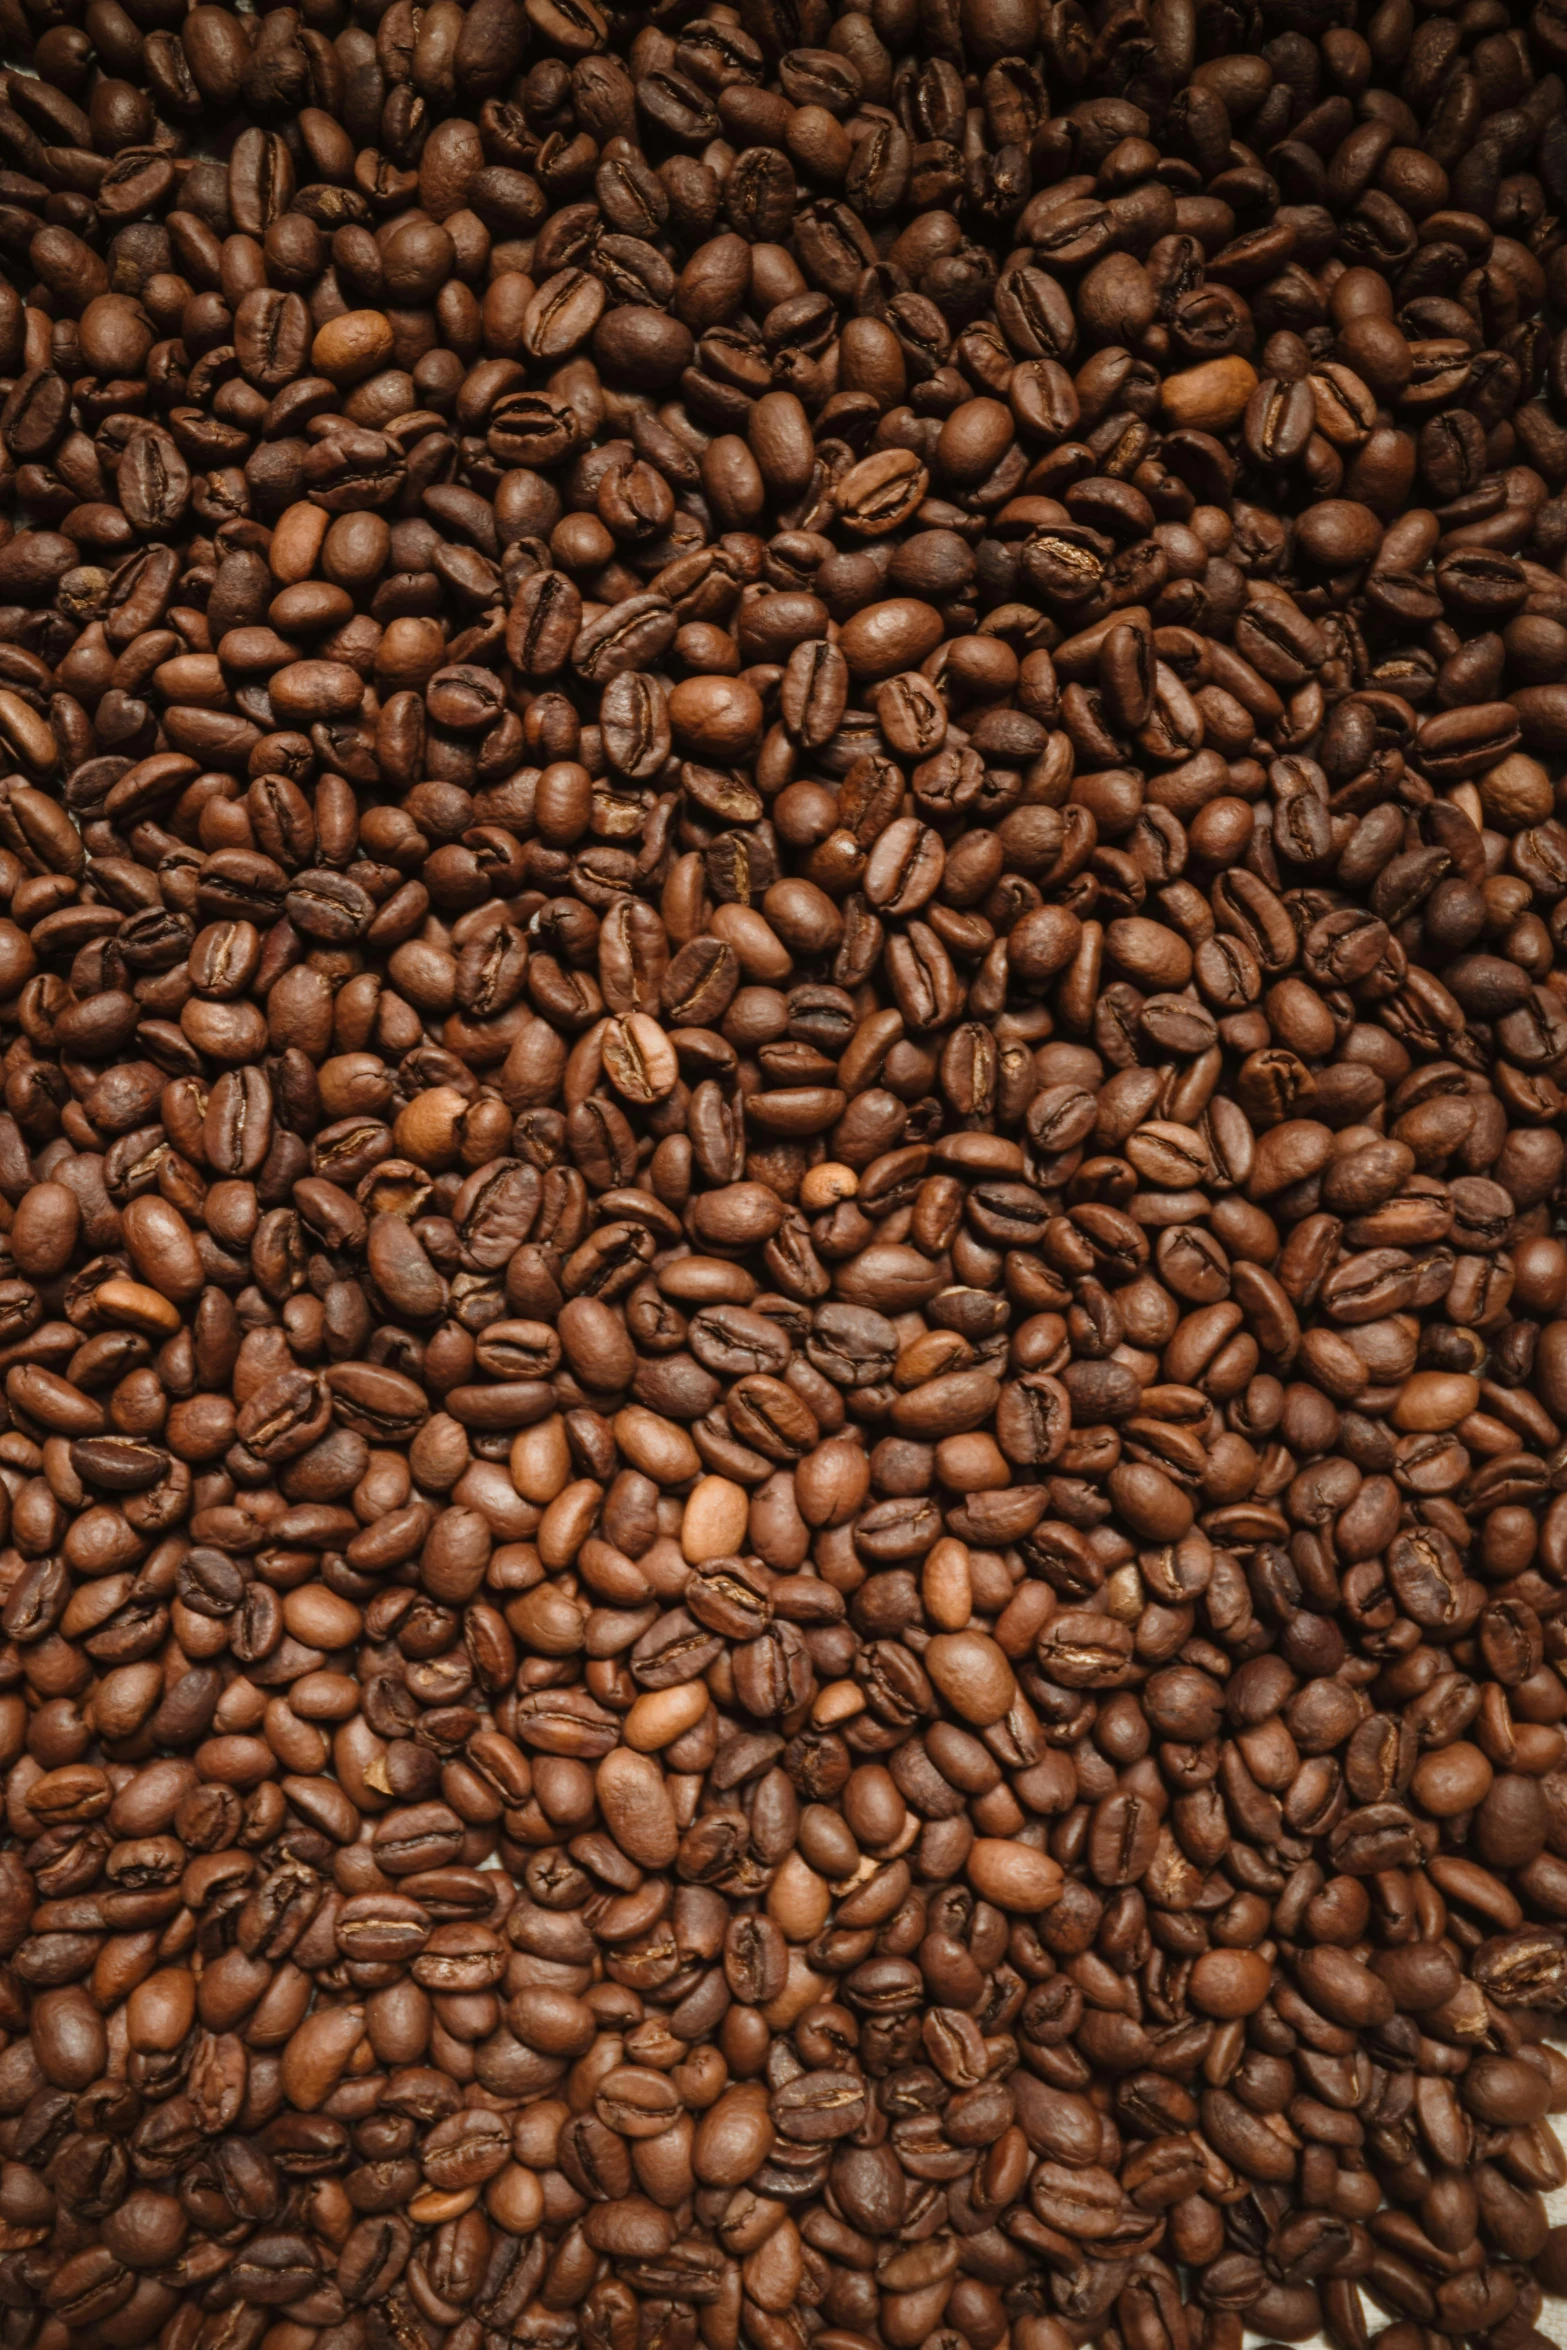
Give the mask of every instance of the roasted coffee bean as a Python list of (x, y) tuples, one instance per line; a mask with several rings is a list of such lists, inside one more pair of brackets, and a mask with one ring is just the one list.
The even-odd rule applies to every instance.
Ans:
[(0, 108), (0, 1331), (1, 2273), (10, 2350), (310, 2350), (477, 2350), (505, 2340), (632, 2350), (1240, 2350), (1243, 2333), (1364, 2350), (1376, 2308), (1410, 2349), (1540, 2350), (1567, 2258), (1550, 2225), (1567, 1990), (1567, 1244), (1563, 1237), (1567, 454), (1562, 33), (1552, 9), (1372, 12), (873, 4), (617, 15), (588, 0), (262, 10), (10, 8)]

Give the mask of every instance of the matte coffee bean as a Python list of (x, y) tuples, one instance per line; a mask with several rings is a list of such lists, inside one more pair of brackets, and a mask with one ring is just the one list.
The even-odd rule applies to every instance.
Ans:
[(1395, 2350), (1539, 2350), (1567, 2258), (1549, 2225), (1567, 1976), (1563, 1784), (1567, 1255), (1562, 1220), (1566, 461), (1559, 29), (1549, 9), (1276, 21), (974, 1), (619, 17), (588, 0), (236, 12), (93, 3), (9, 19), (0, 113), (0, 914), (1, 1760), (0, 2308), (14, 2350), (310, 2350), (474, 2350), (481, 2337), (730, 2350), (1241, 2350), (1243, 2335)]

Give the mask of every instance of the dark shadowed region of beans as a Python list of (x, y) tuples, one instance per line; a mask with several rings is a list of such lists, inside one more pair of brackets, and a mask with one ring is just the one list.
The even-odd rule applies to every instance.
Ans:
[(0, 0), (0, 2350), (1244, 2350), (1550, 2350), (1566, 2162), (1567, 1616), (1567, 0), (307, 0), (240, 13), (212, 0)]

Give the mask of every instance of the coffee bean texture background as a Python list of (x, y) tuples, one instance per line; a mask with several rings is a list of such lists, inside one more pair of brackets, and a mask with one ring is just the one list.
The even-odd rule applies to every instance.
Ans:
[(299, 0), (0, 0), (0, 2182), (0, 2350), (1534, 2350), (1567, 2338), (1567, 1365), (1567, 14), (1542, 0)]

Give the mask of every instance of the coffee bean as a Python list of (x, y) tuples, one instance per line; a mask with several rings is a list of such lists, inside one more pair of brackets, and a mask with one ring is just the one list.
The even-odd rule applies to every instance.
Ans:
[(1142, 27), (1131, 45), (1015, 0), (623, 26), (588, 0), (338, 22), (197, 5), (176, 30), (95, 0), (84, 22), (17, 24), (0, 104), (0, 432), (14, 493), (0, 537), (3, 1458), (7, 2001), (0, 2114), (7, 2326), (186, 2350), (278, 2321), (405, 2349), (419, 2330), (744, 2344), (1240, 2350), (1242, 2331), (1365, 2350), (1369, 2299), (1396, 2327), (1525, 2350), (1567, 2265), (1549, 2227), (1567, 1883), (1560, 1858), (1567, 1252), (1555, 1229), (1567, 1032), (1553, 968), (1567, 877), (1561, 267), (1551, 21)]

